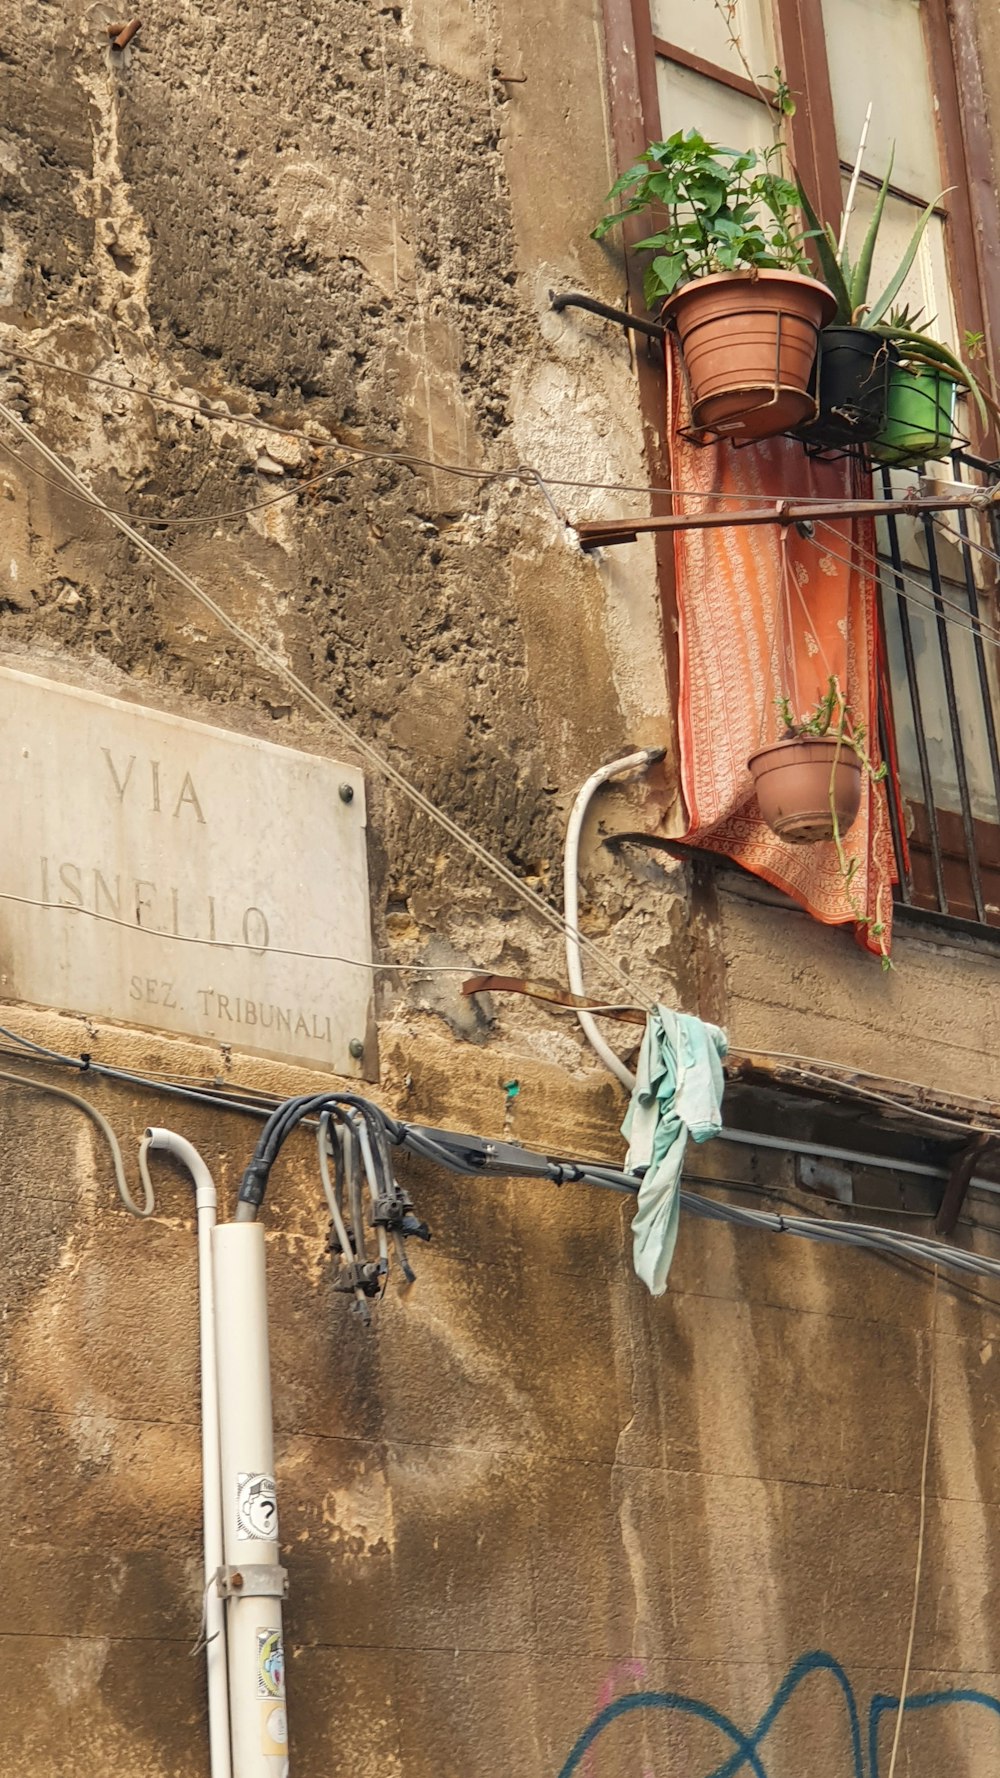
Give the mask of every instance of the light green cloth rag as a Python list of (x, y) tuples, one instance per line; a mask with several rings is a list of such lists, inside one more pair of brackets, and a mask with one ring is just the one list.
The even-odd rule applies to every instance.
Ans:
[(632, 1224), (634, 1269), (653, 1295), (663, 1295), (676, 1242), (680, 1204), (680, 1179), (688, 1135), (700, 1143), (716, 1135), (721, 1127), (721, 1105), (724, 1083), (721, 1061), (727, 1052), (727, 1038), (719, 1028), (661, 1005), (649, 1016), (639, 1058), (636, 1082), (621, 1133), (629, 1139), (626, 1171), (645, 1170), (638, 1192), (638, 1208)]

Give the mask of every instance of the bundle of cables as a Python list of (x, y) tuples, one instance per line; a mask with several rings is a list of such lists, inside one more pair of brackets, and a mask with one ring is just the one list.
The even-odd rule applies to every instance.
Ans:
[(431, 1239), (429, 1226), (417, 1217), (411, 1197), (395, 1177), (390, 1149), (401, 1147), (454, 1173), (548, 1178), (554, 1184), (579, 1180), (633, 1194), (637, 1180), (598, 1165), (555, 1161), (508, 1143), (402, 1123), (361, 1095), (331, 1092), (288, 1099), (267, 1120), (241, 1182), (236, 1219), (253, 1221), (263, 1201), (272, 1167), (287, 1137), (305, 1120), (316, 1120), (319, 1169), (331, 1221), (327, 1248), (341, 1263), (335, 1289), (352, 1295), (358, 1312), (366, 1323), (370, 1320), (369, 1299), (383, 1295), (393, 1253), (408, 1283), (416, 1276), (405, 1251), (408, 1238)]
[[(353, 1294), (361, 1314), (368, 1320), (367, 1299), (384, 1291), (392, 1247), (408, 1281), (414, 1276), (404, 1249), (407, 1237), (429, 1238), (429, 1229), (414, 1213), (412, 1200), (394, 1177), (391, 1150), (399, 1147), (456, 1175), (541, 1178), (557, 1185), (578, 1182), (634, 1198), (641, 1177), (590, 1161), (576, 1161), (540, 1154), (500, 1140), (401, 1122), (367, 1099), (348, 1093), (329, 1093), (288, 1100), (269, 1116), (241, 1184), (237, 1217), (252, 1220), (264, 1196), (270, 1170), (285, 1139), (303, 1119), (318, 1119), (319, 1167), (331, 1217), (330, 1250), (343, 1261), (336, 1288)], [(863, 1249), (886, 1259), (941, 1266), (957, 1275), (1000, 1278), (1000, 1259), (942, 1241), (841, 1218), (769, 1212), (706, 1197), (707, 1180), (680, 1193), (684, 1212), (750, 1229)], [(366, 1225), (373, 1232), (378, 1257), (366, 1253)], [(330, 1156), (336, 1165), (331, 1179)]]
[[(395, 1123), (364, 1097), (345, 1093), (298, 1096), (281, 1104), (266, 1122), (241, 1183), (237, 1211), (238, 1220), (253, 1220), (262, 1202), (272, 1166), (286, 1138), (305, 1119), (318, 1117), (317, 1135), (319, 1170), (331, 1221), (327, 1249), (341, 1261), (335, 1289), (351, 1295), (365, 1324), (371, 1319), (367, 1300), (385, 1292), (392, 1250), (408, 1283), (416, 1276), (405, 1251), (407, 1238), (430, 1240), (430, 1228), (416, 1216), (411, 1198), (395, 1177), (390, 1150), (390, 1132)], [(369, 1254), (366, 1228), (370, 1230), (374, 1252)]]

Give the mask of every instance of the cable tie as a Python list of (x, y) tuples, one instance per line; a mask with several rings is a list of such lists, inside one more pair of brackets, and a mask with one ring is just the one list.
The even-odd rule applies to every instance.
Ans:
[(263, 1202), (270, 1166), (264, 1159), (256, 1159), (249, 1163), (244, 1173), (238, 1196), (240, 1202), (250, 1203), (259, 1208)]
[(407, 1213), (403, 1218), (400, 1227), (400, 1231), (404, 1237), (414, 1237), (426, 1243), (432, 1240), (432, 1232), (427, 1223), (421, 1220), (415, 1214)]
[(91, 1056), (89, 1052), (82, 1052), (80, 1058), (79, 1065), (79, 1069), (81, 1073), (89, 1071), (91, 1066)]

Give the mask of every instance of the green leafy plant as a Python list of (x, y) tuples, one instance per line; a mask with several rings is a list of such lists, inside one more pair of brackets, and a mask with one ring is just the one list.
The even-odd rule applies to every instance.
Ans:
[(811, 711), (797, 717), (787, 694), (777, 697), (776, 706), (784, 731), (782, 739), (787, 740), (809, 737), (833, 740), (836, 744), (830, 772), (829, 799), (833, 841), (848, 903), (855, 921), (878, 943), (883, 971), (893, 968), (886, 946), (886, 924), (879, 914), (869, 915), (858, 899), (855, 881), (860, 863), (856, 855), (849, 855), (841, 831), (835, 796), (836, 773), (842, 752), (847, 750), (857, 758), (863, 774), (875, 786), (887, 778), (887, 763), (874, 764), (867, 747), (865, 725), (855, 717), (843, 695), (837, 678), (831, 674), (825, 695)]
[(782, 118), (789, 118), (795, 115), (797, 107), (795, 99), (791, 90), (784, 77), (782, 69), (776, 65), (772, 71), (772, 78), (774, 82), (773, 102), (774, 106)]
[(663, 217), (662, 227), (635, 245), (654, 254), (644, 278), (645, 297), (651, 308), (687, 282), (714, 273), (777, 269), (809, 272), (796, 185), (780, 172), (780, 147), (740, 151), (715, 145), (694, 130), (651, 144), (639, 161), (616, 181), (607, 199), (628, 198), (621, 208), (603, 217), (592, 234), (599, 241), (627, 218), (648, 210)]

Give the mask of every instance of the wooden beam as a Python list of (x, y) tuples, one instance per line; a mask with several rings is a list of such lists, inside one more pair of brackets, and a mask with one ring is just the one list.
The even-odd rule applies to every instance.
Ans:
[(795, 113), (789, 120), (790, 143), (794, 165), (822, 220), (838, 227), (843, 204), (832, 93), (827, 59), (822, 0), (776, 0), (778, 35), (778, 57), (786, 81), (797, 102)]
[(776, 97), (763, 83), (758, 87), (748, 78), (710, 60), (654, 35), (652, 41), (656, 54), (662, 58), (725, 86), (748, 97), (766, 104), (774, 110), (777, 106)]

